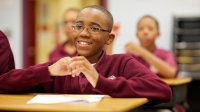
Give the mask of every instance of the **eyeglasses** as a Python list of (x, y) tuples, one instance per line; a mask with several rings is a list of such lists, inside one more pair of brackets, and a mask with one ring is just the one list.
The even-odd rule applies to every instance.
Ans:
[[(94, 33), (92, 34), (103, 32), (109, 32), (111, 31), (107, 30), (97, 27), (93, 26), (89, 26), (88, 28), (87, 26), (87, 31), (90, 33)], [(72, 27), (74, 31), (78, 32), (82, 32), (85, 28), (85, 26), (81, 25), (73, 25)]]

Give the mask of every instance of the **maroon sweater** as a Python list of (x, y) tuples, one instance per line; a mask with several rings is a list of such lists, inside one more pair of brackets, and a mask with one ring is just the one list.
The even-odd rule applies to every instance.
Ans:
[(0, 90), (2, 91), (15, 92), (19, 93), (35, 87), (39, 85), (42, 87), (40, 92), (60, 93), (77, 94), (104, 94), (109, 95), (112, 97), (130, 97), (134, 98), (145, 97), (155, 101), (160, 102), (169, 101), (172, 95), (171, 91), (168, 85), (159, 79), (159, 77), (151, 72), (149, 69), (139, 62), (132, 56), (127, 54), (123, 54), (107, 55), (104, 51), (98, 62), (94, 66), (99, 74), (99, 78), (97, 83), (96, 88), (93, 88), (91, 84), (90, 84), (82, 73), (80, 76), (74, 78), (70, 76), (64, 76), (50, 77), (47, 67), (49, 63), (33, 66), (26, 69), (18, 70), (12, 70), (0, 76)]
[(9, 71), (10, 71), (10, 70), (15, 68), (15, 65), (12, 51), (11, 50), (9, 42), (7, 38), (3, 33), (3, 32), (0, 31), (0, 75)]

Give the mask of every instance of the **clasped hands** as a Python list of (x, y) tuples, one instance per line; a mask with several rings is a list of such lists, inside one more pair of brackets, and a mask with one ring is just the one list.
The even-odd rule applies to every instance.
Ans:
[(76, 57), (66, 57), (62, 58), (50, 66), (48, 68), (49, 71), (52, 76), (62, 76), (71, 75), (73, 77), (79, 76), (81, 72), (84, 74), (87, 79), (92, 85), (94, 87), (95, 87), (98, 79), (98, 75), (99, 75), (98, 73), (91, 63), (83, 56), (78, 56)]

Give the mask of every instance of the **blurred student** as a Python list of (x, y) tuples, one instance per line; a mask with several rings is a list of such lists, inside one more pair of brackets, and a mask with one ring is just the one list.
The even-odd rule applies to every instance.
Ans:
[(69, 8), (71, 9), (67, 9), (64, 13), (63, 17), (63, 21), (62, 23), (65, 34), (67, 38), (66, 37), (66, 41), (59, 45), (50, 53), (49, 60), (55, 59), (59, 59), (66, 56), (70, 56), (71, 57), (76, 55), (76, 51), (73, 41), (73, 33), (72, 26), (74, 23), (79, 11), (79, 9), (75, 8)]
[(10, 47), (10, 45), (7, 38), (3, 33), (4, 32), (0, 31), (0, 75), (9, 71), (15, 68), (14, 58), (13, 55), (12, 51)]
[(53, 64), (49, 63), (35, 66), (22, 70), (23, 73), (16, 74), (16, 71), (11, 71), (1, 76), (0, 77), (0, 90), (12, 92), (22, 92), (39, 85), (41, 86), (41, 92), (57, 93), (80, 94), (100, 94), (109, 95), (112, 97), (118, 97), (135, 98), (144, 97), (149, 99), (155, 103), (168, 102), (172, 95), (171, 91), (168, 85), (162, 81), (160, 79), (157, 75), (153, 74), (149, 69), (140, 63), (131, 55), (127, 54), (123, 54), (107, 55), (104, 49), (104, 45), (109, 45), (113, 40), (115, 36), (111, 32), (113, 24), (113, 18), (111, 14), (105, 8), (98, 6), (89, 6), (82, 9), (78, 15), (73, 27), (74, 33), (74, 44), (76, 48), (78, 55), (73, 57), (65, 57)]
[(148, 15), (144, 16), (143, 16), (139, 21), (137, 25), (137, 31), (136, 33), (138, 40), (139, 38), (140, 46), (135, 44), (135, 43), (130, 42), (126, 44), (125, 48), (126, 52), (128, 52), (136, 55), (140, 57), (146, 61), (149, 65), (151, 70), (155, 73), (161, 77), (166, 78), (175, 78), (176, 76), (177, 70), (177, 66), (176, 62), (175, 57), (172, 51), (165, 50), (157, 47), (155, 42), (158, 37), (160, 36), (159, 29), (159, 24), (157, 20), (153, 17)]

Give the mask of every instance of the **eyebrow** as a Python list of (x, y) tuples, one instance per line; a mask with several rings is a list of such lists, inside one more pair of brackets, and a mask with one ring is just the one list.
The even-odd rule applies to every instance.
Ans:
[(101, 27), (98, 23), (92, 22), (91, 21), (91, 25), (95, 25)]
[[(90, 22), (90, 26), (95, 25), (99, 27), (101, 27), (98, 23), (94, 22)], [(79, 23), (83, 24), (85, 22), (81, 21), (77, 21), (74, 23)]]
[(75, 23), (84, 23), (81, 21), (75, 21)]

